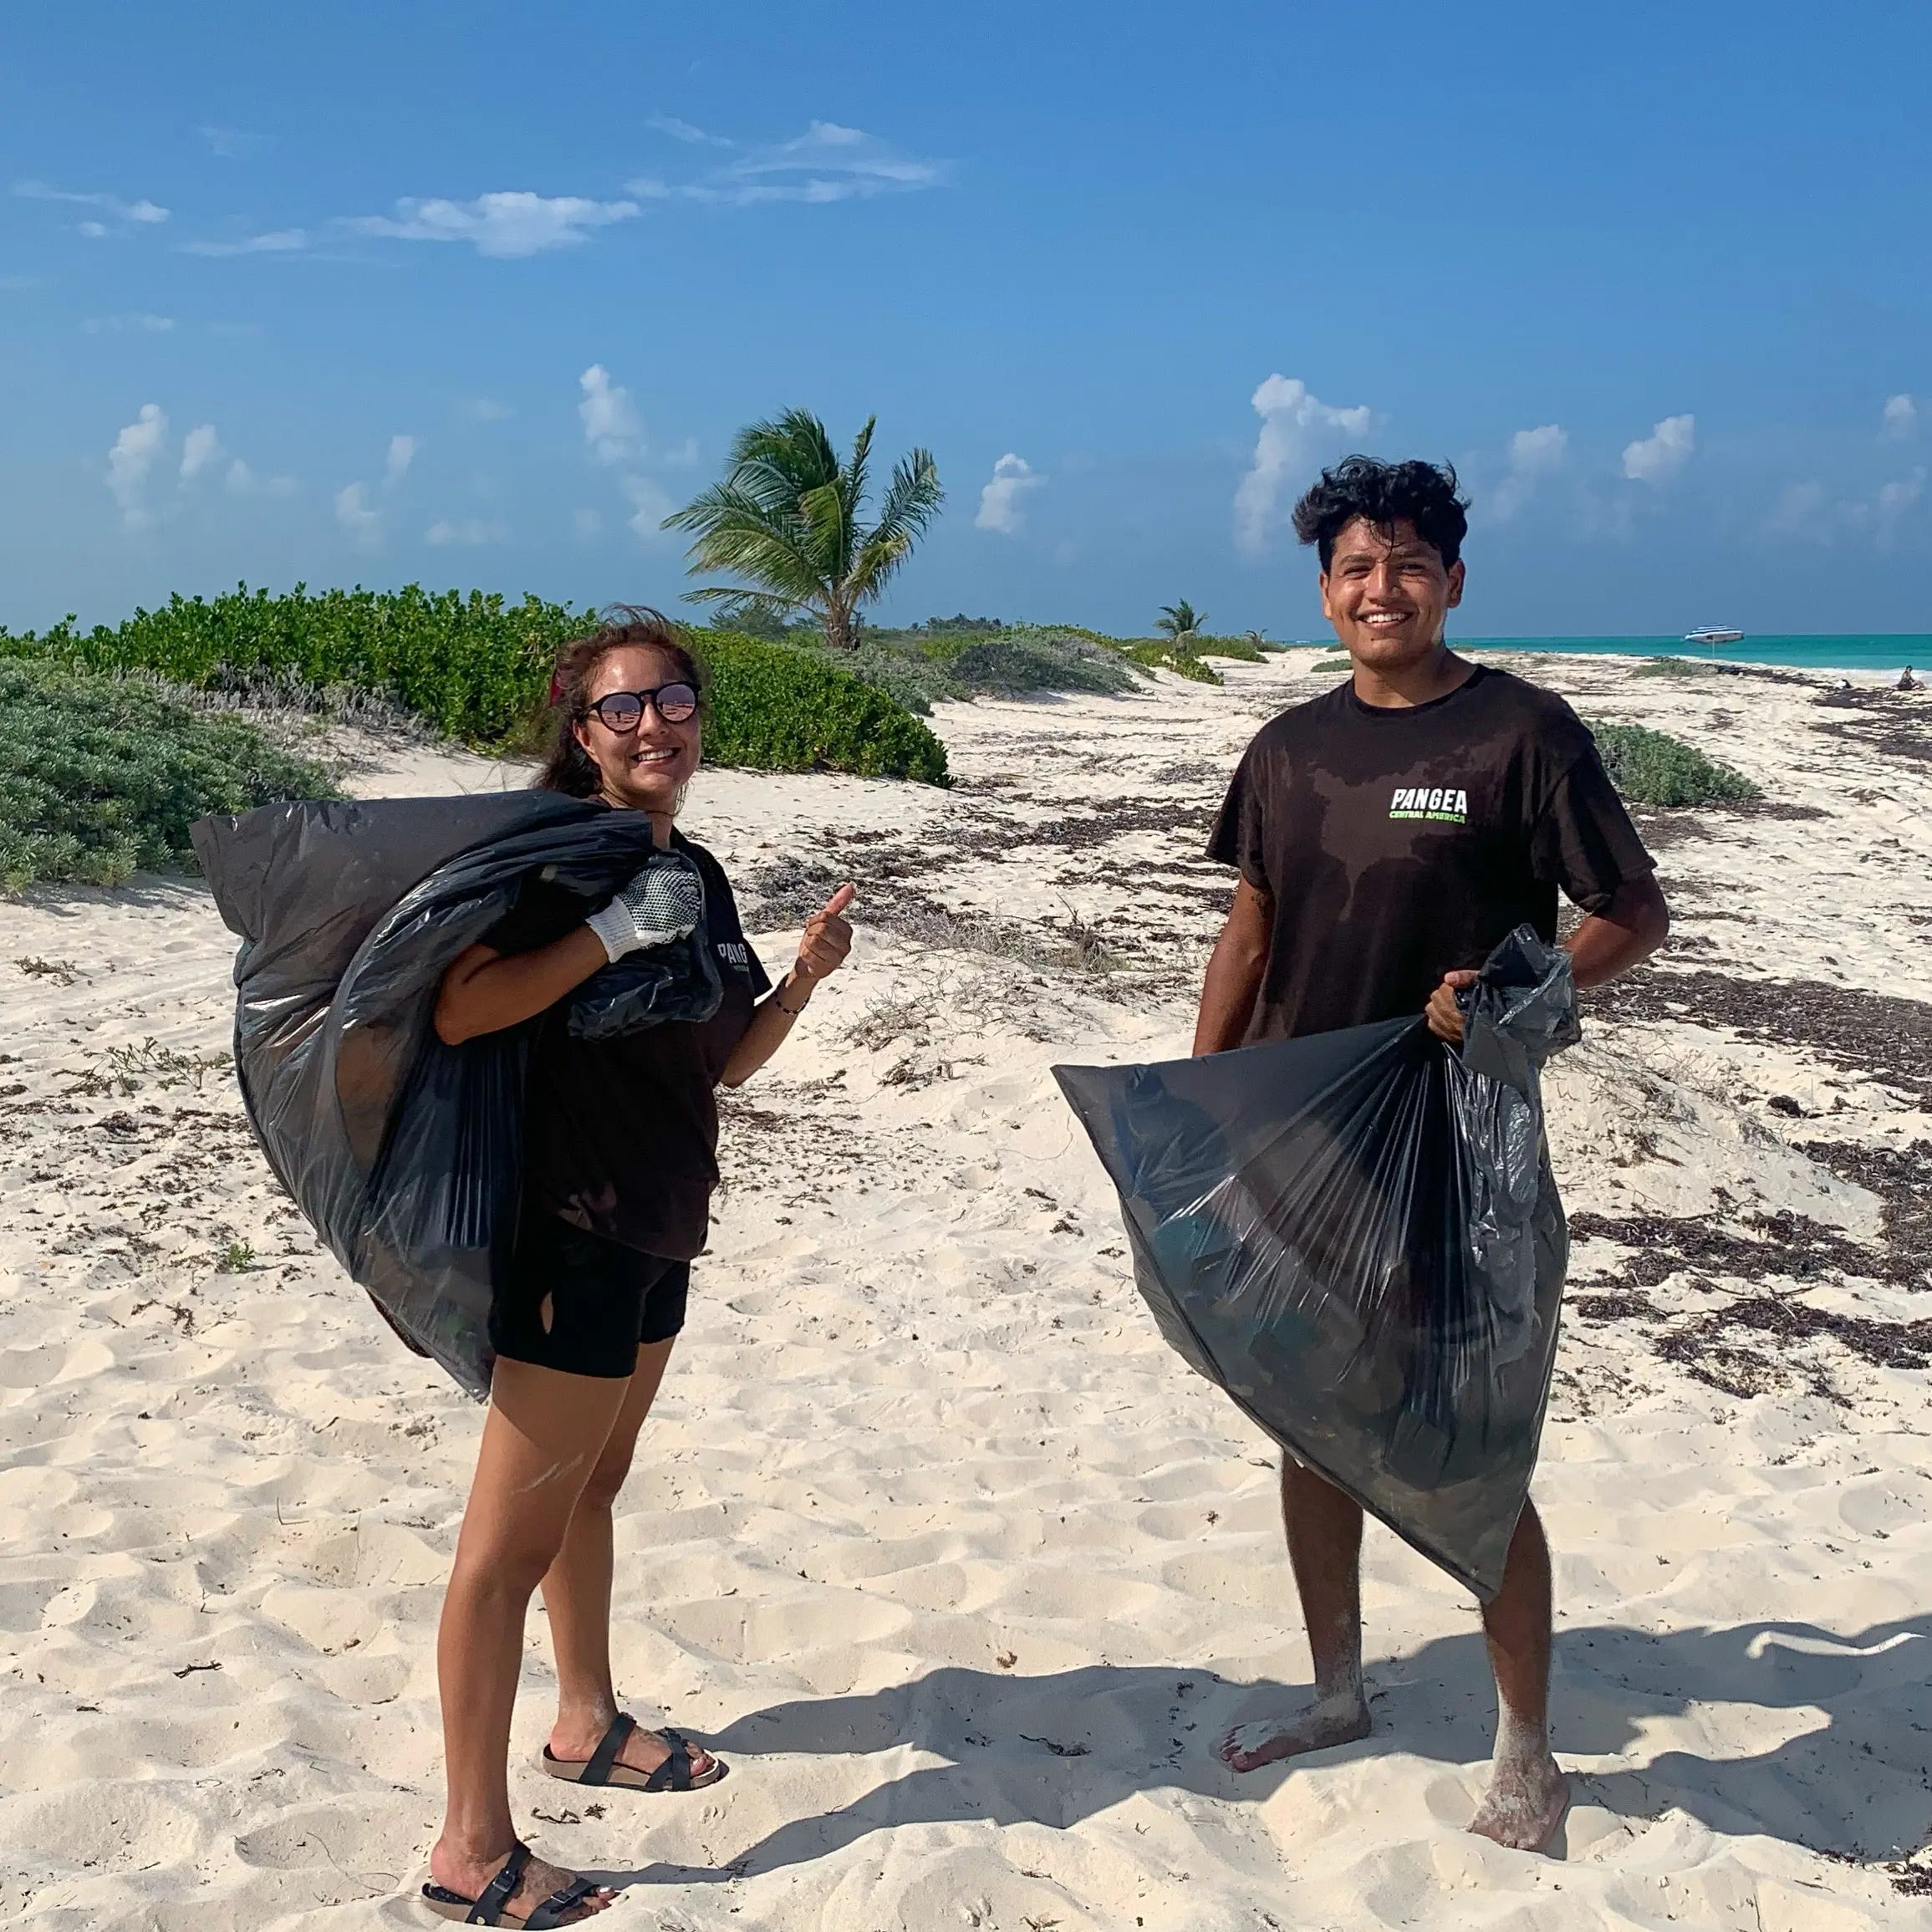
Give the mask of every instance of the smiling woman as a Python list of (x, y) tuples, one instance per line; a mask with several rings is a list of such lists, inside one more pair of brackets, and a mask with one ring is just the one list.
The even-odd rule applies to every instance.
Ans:
[[(713, 855), (676, 831), (675, 821), (703, 752), (701, 670), (670, 622), (652, 609), (615, 606), (594, 632), (561, 648), (550, 687), (553, 740), (537, 784), (649, 819), (655, 848), (630, 883), (597, 910), (543, 873), (526, 878), (511, 913), (456, 959), (443, 978), (434, 1023), (446, 1045), (521, 1028), (528, 1043), (522, 1130), (523, 1202), (512, 1252), (492, 1298), (491, 1403), (438, 1639), (449, 1798), (425, 1901), (451, 1919), (556, 1924), (603, 1909), (609, 1894), (530, 1855), (517, 1838), (507, 1793), (507, 1752), (529, 1596), (541, 1586), (556, 1654), (559, 1709), (541, 1761), (553, 1777), (656, 1794), (716, 1784), (726, 1767), (675, 1730), (643, 1731), (619, 1707), (611, 1674), (612, 1509), (684, 1319), (692, 1262), (704, 1250), (718, 1171), (716, 1087), (739, 1085), (777, 1052), (821, 980), (841, 966), (851, 944), (846, 884), (805, 925), (794, 964), (775, 989), (745, 939), (726, 874)], [(608, 964), (681, 946), (696, 953), (705, 987), (660, 1022), (609, 1034), (579, 1025), (583, 993)]]

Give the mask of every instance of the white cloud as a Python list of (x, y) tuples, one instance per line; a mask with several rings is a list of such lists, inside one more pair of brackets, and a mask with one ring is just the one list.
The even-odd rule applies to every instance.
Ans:
[(1315, 466), (1321, 455), (1338, 449), (1341, 442), (1359, 436), (1373, 422), (1373, 411), (1366, 405), (1337, 406), (1322, 403), (1300, 380), (1287, 378), (1272, 373), (1255, 391), (1250, 401), (1262, 421), (1251, 466), (1237, 489), (1234, 502), (1236, 543), (1245, 553), (1257, 556), (1263, 550), (1283, 492)]
[(510, 406), (487, 397), (477, 397), (466, 401), (458, 405), (458, 414), (463, 420), (479, 424), (491, 424), (512, 419), (515, 412)]
[(1629, 443), (1623, 453), (1623, 474), (1629, 479), (1654, 484), (1666, 481), (1685, 466), (1695, 448), (1695, 415), (1689, 413), (1664, 418), (1656, 423), (1650, 436)]
[(1868, 540), (1881, 550), (1889, 548), (1898, 538), (1900, 526), (1924, 497), (1929, 472), (1924, 466), (1917, 466), (1904, 477), (1882, 485), (1873, 499), (1844, 498), (1833, 501), (1822, 484), (1814, 480), (1787, 484), (1765, 523), (1766, 531), (1786, 541), (1796, 539), (1822, 545), (1841, 542), (1845, 533)]
[(1778, 535), (1802, 537), (1824, 540), (1825, 533), (1820, 526), (1827, 509), (1827, 492), (1822, 484), (1814, 479), (1787, 485), (1766, 521), (1766, 528)]
[(645, 544), (662, 542), (666, 535), (660, 528), (663, 520), (678, 507), (668, 492), (655, 480), (631, 473), (622, 479), (624, 492), (633, 505), (633, 513), (626, 521), (632, 530)]
[(1904, 440), (1911, 436), (1917, 425), (1918, 410), (1913, 395), (1901, 392), (1887, 399), (1881, 413), (1881, 436), (1890, 440)]
[(208, 257), (229, 257), (259, 254), (288, 253), (304, 251), (309, 243), (307, 232), (300, 227), (259, 233), (237, 241), (200, 240), (183, 244), (183, 252)]
[(621, 462), (638, 454), (643, 432), (627, 389), (613, 383), (604, 366), (596, 363), (583, 372), (579, 380), (584, 398), (578, 407), (587, 444), (599, 461), (609, 463)]
[(179, 472), (183, 482), (191, 481), (220, 459), (223, 453), (216, 426), (211, 424), (203, 424), (190, 431), (184, 441)]
[[(64, 191), (38, 181), (24, 181), (14, 183), (12, 192), (18, 198), (83, 206), (98, 210), (121, 222), (139, 225), (152, 225), (168, 222), (171, 211), (146, 199), (129, 201), (107, 193)], [(99, 222), (83, 223), (83, 232), (106, 232)]]
[(1924, 466), (1918, 466), (1905, 478), (1883, 485), (1878, 493), (1876, 506), (1876, 517), (1880, 543), (1889, 543), (1897, 525), (1907, 512), (1919, 502), (1924, 492), (1928, 472)]
[(626, 184), (628, 192), (645, 199), (683, 199), (720, 206), (745, 206), (775, 202), (821, 204), (934, 187), (947, 178), (945, 164), (912, 156), (865, 131), (829, 122), (813, 121), (803, 134), (788, 140), (747, 150), (693, 181), (675, 183), (649, 176)]
[(1539, 481), (1562, 466), (1568, 442), (1568, 433), (1558, 425), (1550, 424), (1513, 433), (1507, 448), (1507, 472), (1485, 506), (1495, 519), (1506, 522), (1515, 516), (1533, 493)]
[(681, 468), (690, 468), (696, 466), (700, 460), (700, 447), (696, 437), (686, 437), (681, 443), (660, 451), (657, 459), (663, 466)]
[(247, 463), (237, 456), (230, 464), (226, 478), (226, 487), (231, 494), (244, 497), (260, 495), (284, 497), (294, 495), (299, 489), (298, 480), (293, 477), (281, 476), (263, 478), (258, 477)]
[(212, 154), (220, 158), (239, 158), (254, 153), (266, 145), (265, 138), (243, 130), (217, 125), (203, 125), (197, 130)]
[(339, 525), (359, 543), (370, 547), (380, 541), (382, 532), (382, 516), (369, 503), (367, 486), (359, 481), (343, 487), (334, 497), (334, 514)]
[(164, 448), (167, 432), (167, 418), (158, 405), (148, 402), (141, 406), (135, 421), (121, 428), (108, 456), (107, 483), (129, 528), (143, 528), (151, 519), (143, 500), (148, 473)]
[(1017, 533), (1024, 523), (1022, 497), (1045, 483), (1047, 478), (1035, 472), (1024, 459), (1010, 451), (997, 459), (990, 479), (982, 488), (974, 527), (1008, 536)]
[(636, 216), (640, 211), (635, 201), (602, 201), (575, 196), (546, 197), (529, 191), (488, 192), (465, 203), (445, 199), (400, 198), (395, 217), (346, 217), (343, 225), (358, 232), (406, 241), (471, 242), (483, 256), (514, 259), (585, 242), (594, 230)]
[(110, 232), (106, 225), (97, 220), (84, 220), (78, 225), (78, 232), (85, 237), (92, 239), (105, 238)]
[(173, 318), (150, 313), (136, 313), (86, 319), (82, 325), (84, 333), (94, 335), (107, 334), (136, 333), (158, 334), (171, 331), (176, 326)]
[(502, 543), (508, 535), (507, 527), (501, 522), (472, 519), (441, 519), (431, 524), (426, 533), (426, 540), (432, 545), (441, 547), (480, 547)]
[(385, 487), (393, 487), (400, 483), (409, 470), (418, 446), (415, 437), (399, 433), (391, 436), (385, 461)]
[(713, 135), (676, 117), (665, 115), (652, 115), (646, 122), (647, 126), (689, 145), (700, 145), (728, 148), (737, 145), (728, 138)]

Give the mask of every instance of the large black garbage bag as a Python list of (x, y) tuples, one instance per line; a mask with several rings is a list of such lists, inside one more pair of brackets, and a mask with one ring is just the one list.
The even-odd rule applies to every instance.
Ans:
[[(513, 1241), (521, 1196), (523, 1072), (530, 1027), (512, 1028), (449, 1048), (431, 1023), (443, 971), (509, 910), (524, 879), (536, 873), (580, 897), (585, 914), (604, 902), (652, 856), (650, 818), (537, 791), (429, 799), (284, 803), (200, 821), (192, 841), (225, 921), (239, 936), (235, 1057), (244, 1107), (272, 1168), (316, 1231), (411, 1348), (431, 1357), (479, 1399), (489, 1389), (488, 1316), (494, 1285)], [(580, 988), (571, 1027), (599, 1037), (716, 1012), (720, 986), (705, 926), (674, 947), (609, 965)]]
[(1547, 1156), (1537, 1074), (1543, 1060), (1579, 1037), (1568, 958), (1524, 926), (1496, 951), (1466, 1002), (1466, 1038), (1460, 1054), (1437, 1042), (1418, 1017), (1158, 1065), (1053, 1070), (1119, 1191), (1139, 1287), (1169, 1343), (1300, 1461), (1326, 1476), (1485, 1599), (1494, 1597), (1532, 1472), (1553, 1359), (1568, 1242)]

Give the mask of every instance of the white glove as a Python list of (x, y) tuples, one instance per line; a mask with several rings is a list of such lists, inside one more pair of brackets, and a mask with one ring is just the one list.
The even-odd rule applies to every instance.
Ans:
[(648, 864), (605, 905), (585, 921), (602, 942), (609, 960), (614, 962), (630, 951), (664, 947), (691, 935), (703, 917), (704, 902), (701, 879), (688, 862), (676, 859)]

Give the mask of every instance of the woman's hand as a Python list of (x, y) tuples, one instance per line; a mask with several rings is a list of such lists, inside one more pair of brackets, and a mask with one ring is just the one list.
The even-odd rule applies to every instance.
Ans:
[(856, 897), (855, 887), (849, 883), (840, 885), (821, 910), (806, 922), (795, 964), (773, 991), (757, 1007), (751, 1024), (729, 1058), (721, 1075), (721, 1084), (735, 1088), (763, 1066), (780, 1047), (807, 1003), (816, 984), (839, 968), (849, 955), (853, 937), (851, 926), (842, 915)]
[(843, 915), (856, 898), (855, 885), (842, 884), (819, 912), (813, 915), (803, 929), (796, 961), (789, 976), (802, 994), (808, 994), (816, 983), (838, 970), (848, 959), (853, 941), (853, 929)]

